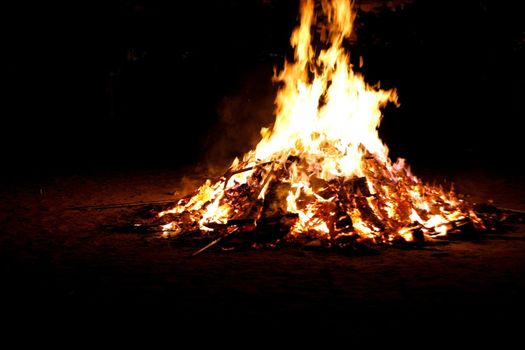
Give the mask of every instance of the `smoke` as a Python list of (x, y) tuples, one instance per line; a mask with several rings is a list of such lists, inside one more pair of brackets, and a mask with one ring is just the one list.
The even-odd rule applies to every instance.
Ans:
[(254, 70), (248, 73), (239, 82), (234, 90), (223, 97), (217, 106), (218, 119), (207, 138), (205, 155), (202, 162), (208, 169), (209, 173), (217, 173), (227, 169), (235, 157), (241, 157), (247, 152), (255, 147), (261, 138), (260, 131), (261, 127), (269, 126), (274, 120), (274, 102), (276, 89), (272, 82), (273, 66), (259, 66)]

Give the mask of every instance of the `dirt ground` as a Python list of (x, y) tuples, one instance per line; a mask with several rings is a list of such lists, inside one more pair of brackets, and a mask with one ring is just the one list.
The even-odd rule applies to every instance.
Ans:
[[(104, 229), (104, 225), (121, 224), (132, 220), (138, 208), (78, 209), (74, 207), (113, 203), (168, 200), (181, 194), (200, 178), (183, 178), (179, 170), (141, 170), (47, 177), (41, 180), (10, 182), (1, 188), (0, 223), (1, 299), (3, 314), (11, 326), (3, 330), (49, 329), (51, 336), (64, 329), (82, 333), (89, 329), (92, 336), (105, 331), (114, 335), (117, 328), (131, 334), (148, 330), (168, 338), (193, 330), (205, 335), (210, 331), (220, 330), (226, 340), (248, 333), (259, 339), (278, 334), (308, 341), (312, 338), (343, 339), (348, 344), (357, 343), (378, 344), (384, 341), (417, 344), (422, 339), (431, 344), (457, 342), (469, 344), (493, 341), (501, 344), (519, 339), (524, 325), (523, 321), (525, 282), (525, 227), (519, 225), (509, 232), (495, 232), (478, 239), (430, 244), (416, 249), (382, 248), (377, 254), (355, 255), (290, 248), (225, 252), (217, 249), (193, 258), (188, 257), (200, 246), (160, 238), (157, 234), (120, 232)], [(498, 175), (476, 170), (445, 172), (426, 171), (428, 180), (455, 182), (458, 190), (474, 202), (492, 201), (499, 206), (525, 210), (523, 180), (521, 176)]]

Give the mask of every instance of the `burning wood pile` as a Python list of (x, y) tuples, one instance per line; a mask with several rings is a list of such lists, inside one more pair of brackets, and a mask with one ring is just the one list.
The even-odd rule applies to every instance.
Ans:
[[(398, 104), (396, 90), (384, 90), (368, 85), (360, 74), (355, 73), (343, 45), (351, 35), (354, 13), (348, 0), (326, 0), (316, 7), (313, 0), (304, 0), (301, 4), (300, 26), (292, 33), (291, 43), (295, 50), (294, 63), (285, 62), (284, 68), (274, 79), (281, 85), (276, 98), (276, 118), (273, 127), (261, 129), (262, 139), (254, 150), (247, 153), (242, 160), (235, 159), (227, 173), (215, 181), (208, 180), (195, 193), (178, 201), (175, 206), (159, 213), (165, 236), (182, 236), (190, 233), (209, 237), (212, 244), (243, 235), (253, 246), (272, 245), (289, 241), (307, 244), (313, 240), (326, 247), (352, 247), (364, 244), (377, 244), (421, 241), (461, 231), (465, 227), (478, 229), (484, 226), (469, 204), (459, 199), (454, 192), (424, 184), (412, 174), (403, 159), (391, 162), (388, 156), (388, 149), (378, 137), (378, 128), (382, 116), (381, 109), (388, 103)], [(312, 45), (314, 29), (322, 31), (323, 49), (316, 50)]]

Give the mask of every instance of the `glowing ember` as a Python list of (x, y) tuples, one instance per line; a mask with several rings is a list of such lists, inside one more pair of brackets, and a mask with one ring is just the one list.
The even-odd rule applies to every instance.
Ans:
[(224, 235), (237, 231), (253, 230), (264, 221), (273, 220), (286, 229), (285, 239), (317, 238), (330, 242), (361, 242), (386, 243), (398, 240), (410, 241), (417, 238), (441, 236), (464, 221), (481, 227), (481, 222), (467, 204), (456, 198), (455, 194), (423, 183), (413, 175), (402, 159), (392, 163), (388, 156), (388, 149), (378, 137), (378, 128), (382, 115), (380, 109), (390, 102), (397, 105), (397, 93), (393, 90), (386, 91), (367, 85), (361, 75), (353, 72), (348, 55), (343, 48), (343, 43), (351, 34), (354, 15), (351, 3), (346, 0), (322, 1), (323, 18), (328, 31), (326, 48), (317, 52), (312, 46), (311, 28), (321, 17), (315, 15), (313, 0), (303, 0), (301, 6), (301, 25), (291, 35), (291, 43), (295, 50), (294, 63), (285, 62), (284, 68), (274, 79), (282, 84), (276, 98), (276, 118), (273, 127), (261, 129), (262, 138), (255, 150), (248, 152), (242, 160), (235, 159), (228, 172), (215, 183), (208, 180), (193, 196), (180, 200), (176, 206), (158, 214), (165, 219), (165, 233), (178, 233), (198, 230), (204, 232), (214, 231)]

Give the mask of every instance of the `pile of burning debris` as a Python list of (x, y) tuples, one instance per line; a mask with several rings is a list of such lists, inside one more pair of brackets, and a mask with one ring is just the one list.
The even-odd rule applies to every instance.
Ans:
[[(290, 171), (310, 167), (307, 162), (296, 156), (289, 156), (282, 162), (264, 162), (249, 166), (232, 168), (213, 185), (208, 181), (198, 191), (178, 201), (174, 208), (161, 211), (159, 220), (163, 225), (165, 236), (178, 237), (207, 236), (213, 244), (234, 240), (256, 247), (271, 246), (284, 242), (335, 248), (357, 248), (376, 244), (419, 243), (425, 240), (447, 235), (478, 231), (484, 228), (482, 221), (469, 205), (456, 197), (453, 191), (446, 192), (441, 189), (424, 185), (400, 162), (388, 167), (370, 154), (362, 159), (365, 176), (339, 177), (326, 180), (313, 175), (298, 185), (290, 180)], [(211, 205), (213, 211), (226, 206), (229, 212), (219, 220), (212, 220), (205, 214)], [(237, 174), (249, 173), (244, 183), (232, 180)], [(414, 196), (424, 205), (419, 206), (414, 203)]]
[[(480, 232), (486, 228), (491, 213), (480, 215), (471, 205), (457, 197), (454, 191), (424, 184), (413, 175), (403, 159), (392, 162), (388, 156), (388, 149), (379, 138), (378, 129), (382, 116), (381, 108), (390, 103), (398, 104), (396, 91), (369, 86), (360, 74), (354, 72), (343, 44), (352, 34), (354, 14), (351, 3), (346, 0), (323, 1), (315, 6), (314, 0), (304, 0), (301, 4), (300, 26), (292, 33), (291, 42), (295, 50), (295, 62), (286, 62), (282, 71), (273, 78), (280, 84), (276, 99), (276, 118), (272, 127), (261, 129), (262, 138), (255, 149), (245, 154), (242, 160), (235, 159), (227, 172), (215, 181), (207, 180), (198, 190), (157, 214), (153, 224), (160, 226), (165, 237), (183, 238), (200, 237), (208, 242), (197, 254), (218, 243), (231, 248), (235, 243), (256, 247), (272, 246), (287, 243), (333, 248), (350, 248), (389, 244), (412, 244), (467, 232)], [(323, 29), (323, 50), (312, 47), (313, 31)]]

